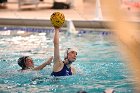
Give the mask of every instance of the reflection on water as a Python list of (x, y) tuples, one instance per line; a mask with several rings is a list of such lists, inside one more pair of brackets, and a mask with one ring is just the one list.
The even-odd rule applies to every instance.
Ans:
[(0, 38), (0, 52), (1, 50), (0, 59), (0, 91), (3, 92), (33, 92), (38, 93), (42, 92), (53, 93), (75, 93), (80, 90), (85, 90), (89, 93), (102, 93), (105, 89), (109, 88), (113, 88), (118, 93), (133, 93), (133, 84), (131, 79), (131, 75), (123, 62), (123, 60), (120, 54), (117, 49), (117, 45), (108, 37), (112, 34), (111, 33), (107, 34), (103, 34), (103, 32), (95, 32), (87, 31), (83, 33), (83, 31), (82, 31), (77, 35), (69, 35), (64, 33), (66, 32), (61, 32), (60, 35), (60, 45), (61, 55), (62, 59), (63, 57), (64, 52), (67, 47), (77, 47), (78, 49), (78, 56), (77, 61), (73, 63), (77, 70), (77, 74), (72, 76), (66, 77), (51, 77), (50, 75), (52, 71), (52, 65), (48, 66), (44, 69), (42, 71), (34, 72), (21, 73), (16, 71), (21, 68), (17, 65), (17, 60), (20, 56), (24, 55), (28, 55), (32, 57), (35, 63), (35, 65), (38, 65), (45, 61), (49, 56), (53, 55), (53, 33), (49, 33), (45, 32), (41, 33), (34, 33), (22, 36), (18, 35), (11, 35), (5, 36), (1, 35)]

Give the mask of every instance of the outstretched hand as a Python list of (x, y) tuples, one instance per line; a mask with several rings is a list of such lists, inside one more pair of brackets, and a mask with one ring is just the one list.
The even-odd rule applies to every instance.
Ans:
[(60, 29), (60, 27), (54, 26), (54, 29)]
[(50, 65), (53, 59), (53, 56), (52, 56), (48, 59), (47, 64), (48, 65)]

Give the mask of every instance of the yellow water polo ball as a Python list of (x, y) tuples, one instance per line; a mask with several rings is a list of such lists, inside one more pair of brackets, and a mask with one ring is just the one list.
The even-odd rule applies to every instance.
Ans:
[(55, 12), (51, 15), (50, 20), (51, 22), (54, 27), (60, 27), (64, 24), (65, 20), (65, 17), (63, 13), (57, 12)]

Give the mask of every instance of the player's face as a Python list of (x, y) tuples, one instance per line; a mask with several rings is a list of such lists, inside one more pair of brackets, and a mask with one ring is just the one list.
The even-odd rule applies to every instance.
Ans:
[(68, 53), (68, 59), (72, 62), (74, 62), (76, 60), (77, 56), (77, 52), (76, 51), (72, 51)]

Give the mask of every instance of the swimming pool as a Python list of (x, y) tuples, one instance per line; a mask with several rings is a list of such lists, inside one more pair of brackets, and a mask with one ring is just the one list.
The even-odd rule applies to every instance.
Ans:
[(72, 76), (55, 78), (50, 76), (52, 69), (52, 65), (47, 67), (41, 71), (36, 72), (32, 72), (22, 73), (16, 71), (21, 68), (17, 64), (17, 60), (20, 56), (24, 55), (28, 55), (32, 57), (36, 65), (38, 65), (45, 61), (49, 56), (53, 55), (53, 33), (52, 29), (39, 28), (15, 28), (1, 27), (0, 30), (3, 31), (9, 31), (13, 30), (13, 33), (19, 31), (26, 31), (31, 33), (24, 35), (14, 34), (10, 35), (4, 34), (6, 35), (0, 34), (0, 52), (1, 50), (0, 59), (0, 92), (5, 93), (13, 93), (17, 92), (22, 93), (75, 93), (80, 90), (84, 90), (90, 93), (102, 93), (105, 89), (110, 88), (114, 89), (118, 93), (133, 93), (134, 89), (132, 79), (128, 69), (125, 64), (123, 59), (117, 47), (117, 44), (109, 38), (111, 33), (104, 31), (88, 30), (80, 30), (78, 34), (74, 35), (70, 34), (65, 31), (60, 32), (60, 42), (61, 56), (63, 59), (63, 55), (66, 48), (71, 47), (76, 47), (78, 50), (78, 56), (77, 61), (73, 63), (77, 70), (77, 74)]

